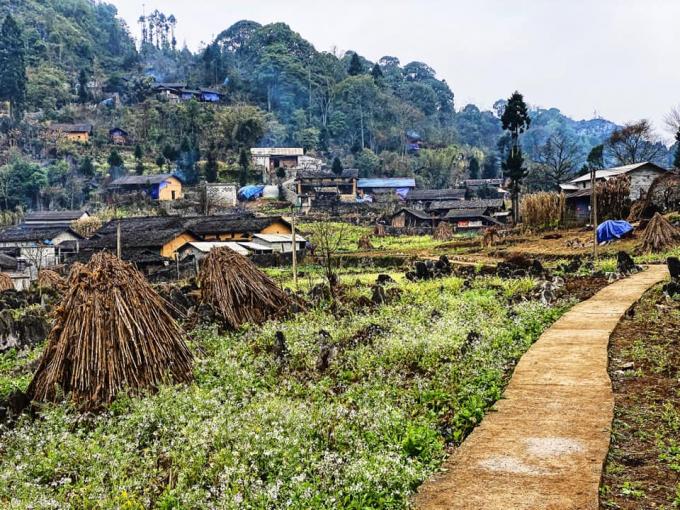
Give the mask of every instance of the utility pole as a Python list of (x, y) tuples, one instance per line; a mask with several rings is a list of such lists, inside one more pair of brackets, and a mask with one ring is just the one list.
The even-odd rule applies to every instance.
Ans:
[(591, 215), (593, 230), (593, 259), (596, 263), (598, 259), (598, 242), (597, 229), (598, 225), (597, 208), (597, 201), (596, 178), (596, 169), (594, 165), (591, 168)]
[(294, 285), (297, 292), (298, 289), (297, 266), (297, 254), (296, 231), (296, 223), (295, 225), (296, 217), (296, 207), (294, 204), (292, 211), (292, 220), (291, 224), (292, 234), (292, 261), (293, 277)]

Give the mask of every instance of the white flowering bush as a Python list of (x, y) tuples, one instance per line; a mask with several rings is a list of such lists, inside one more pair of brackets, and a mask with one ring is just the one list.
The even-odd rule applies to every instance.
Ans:
[[(288, 319), (220, 336), (211, 328), (192, 332), (191, 343), (197, 358), (194, 383), (186, 386), (168, 386), (144, 397), (121, 396), (101, 415), (80, 415), (66, 403), (45, 406), (35, 420), (25, 415), (14, 429), (0, 431), (0, 508), (137, 509), (405, 508), (416, 487), (441, 464), (447, 444), (460, 443), (499, 397), (514, 364), (543, 330), (563, 312), (566, 305), (550, 308), (533, 301), (511, 305), (509, 298), (533, 288), (533, 281), (480, 279), (471, 289), (465, 289), (462, 280), (454, 277), (421, 283), (401, 282), (402, 296), (388, 305), (335, 315), (321, 306)], [(0, 380), (7, 386), (17, 372), (16, 384), (23, 388), (29, 380), (20, 368), (32, 358), (6, 354), (0, 358)], [(326, 371), (315, 368), (321, 347), (320, 329), (336, 350)], [(275, 331), (283, 331), (289, 353), (282, 358), (272, 352)]]

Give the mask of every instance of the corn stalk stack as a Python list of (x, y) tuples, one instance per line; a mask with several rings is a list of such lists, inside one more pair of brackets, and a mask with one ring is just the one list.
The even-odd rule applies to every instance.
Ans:
[(167, 311), (167, 304), (151, 287), (142, 274), (131, 265), (107, 253), (94, 254), (89, 264), (72, 267), (66, 294), (53, 314), (55, 321), (37, 371), (26, 393), (36, 401), (55, 401), (59, 399), (59, 390), (69, 395), (81, 410), (95, 410), (112, 401), (118, 392), (125, 390), (153, 389), (170, 379), (176, 382), (190, 381), (192, 377), (192, 356), (183, 339), (184, 332)]
[(60, 275), (56, 271), (44, 269), (39, 271), (38, 276), (37, 282), (39, 287), (45, 289), (53, 289), (59, 292), (64, 292), (67, 287), (66, 280)]
[(278, 287), (277, 283), (259, 270), (250, 260), (228, 248), (212, 249), (202, 263), (198, 278), (198, 282), (201, 292), (201, 304), (206, 305), (219, 315), (229, 327), (235, 329), (248, 322), (258, 324), (282, 315), (296, 304), (290, 295)]
[(680, 243), (680, 232), (660, 214), (657, 212), (650, 221), (644, 231), (640, 245), (641, 252), (662, 252), (671, 248)]
[(0, 273), (0, 292), (1, 292), (14, 289), (14, 286), (12, 280), (10, 276), (4, 273)]
[(454, 233), (452, 228), (450, 224), (446, 221), (442, 221), (435, 229), (433, 233), (433, 239), (439, 241), (449, 241), (454, 238)]

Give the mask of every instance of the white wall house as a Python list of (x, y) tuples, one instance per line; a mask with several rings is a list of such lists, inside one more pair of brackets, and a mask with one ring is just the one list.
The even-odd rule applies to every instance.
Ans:
[[(634, 164), (606, 169), (596, 171), (596, 180), (600, 183), (621, 175), (627, 175), (630, 179), (630, 200), (637, 200), (644, 197), (649, 189), (653, 181), (658, 177), (667, 173), (667, 170), (651, 162), (644, 162)], [(578, 191), (591, 188), (591, 174), (586, 174), (562, 185), (562, 189), (566, 192), (574, 191)]]

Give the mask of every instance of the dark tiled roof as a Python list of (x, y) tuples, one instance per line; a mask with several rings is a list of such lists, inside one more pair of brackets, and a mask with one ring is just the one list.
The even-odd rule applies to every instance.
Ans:
[(499, 178), (495, 179), (469, 179), (464, 181), (464, 185), (470, 187), (481, 187), (486, 185), (489, 186), (499, 186), (503, 184), (503, 180)]
[(479, 200), (458, 200), (440, 201), (434, 202), (430, 205), (430, 209), (434, 210), (457, 209), (478, 209), (497, 208), (501, 208), (505, 205), (502, 199), (481, 199)]
[(74, 211), (68, 210), (66, 211), (47, 211), (33, 212), (26, 214), (24, 221), (28, 222), (45, 221), (74, 221), (80, 219), (87, 211)]
[(266, 217), (222, 215), (218, 216), (198, 217), (184, 219), (187, 229), (199, 235), (213, 235), (229, 233), (257, 233), (271, 224), (275, 221), (280, 221), (287, 224), (287, 222), (280, 217)]
[(45, 226), (33, 226), (25, 224), (10, 227), (0, 232), (0, 242), (38, 242), (51, 241), (62, 233), (67, 232), (77, 237), (81, 237), (69, 228), (62, 226), (47, 227)]
[(589, 188), (585, 189), (584, 189), (573, 192), (566, 195), (566, 199), (569, 199), (585, 197), (590, 197), (592, 194), (592, 190)]
[(327, 169), (315, 170), (308, 169), (306, 170), (298, 170), (296, 179), (354, 179), (358, 178), (359, 169), (344, 169), (340, 176), (336, 175), (332, 170)]
[(420, 219), (427, 220), (432, 219), (432, 216), (421, 210), (409, 208), (400, 208), (393, 216), (393, 217), (405, 212), (414, 216)]
[(406, 197), (406, 200), (413, 201), (417, 201), (421, 200), (425, 201), (430, 200), (445, 200), (464, 199), (466, 191), (465, 189), (439, 189), (419, 190), (415, 189), (410, 191)]
[(115, 127), (109, 130), (109, 134), (111, 135), (115, 133), (119, 133), (124, 136), (128, 136), (128, 132), (119, 127)]
[(111, 182), (109, 186), (138, 186), (159, 184), (165, 181), (171, 177), (176, 177), (171, 174), (153, 174), (151, 175), (130, 175), (121, 177)]
[(0, 268), (8, 270), (17, 269), (17, 262), (16, 258), (10, 256), (0, 252)]
[(450, 219), (459, 219), (480, 217), (484, 216), (485, 209), (461, 209), (457, 210), (450, 210), (443, 218)]
[(91, 133), (93, 128), (92, 124), (84, 123), (80, 123), (78, 124), (51, 124), (49, 128), (53, 131), (58, 131), (70, 133), (80, 133), (84, 132)]

